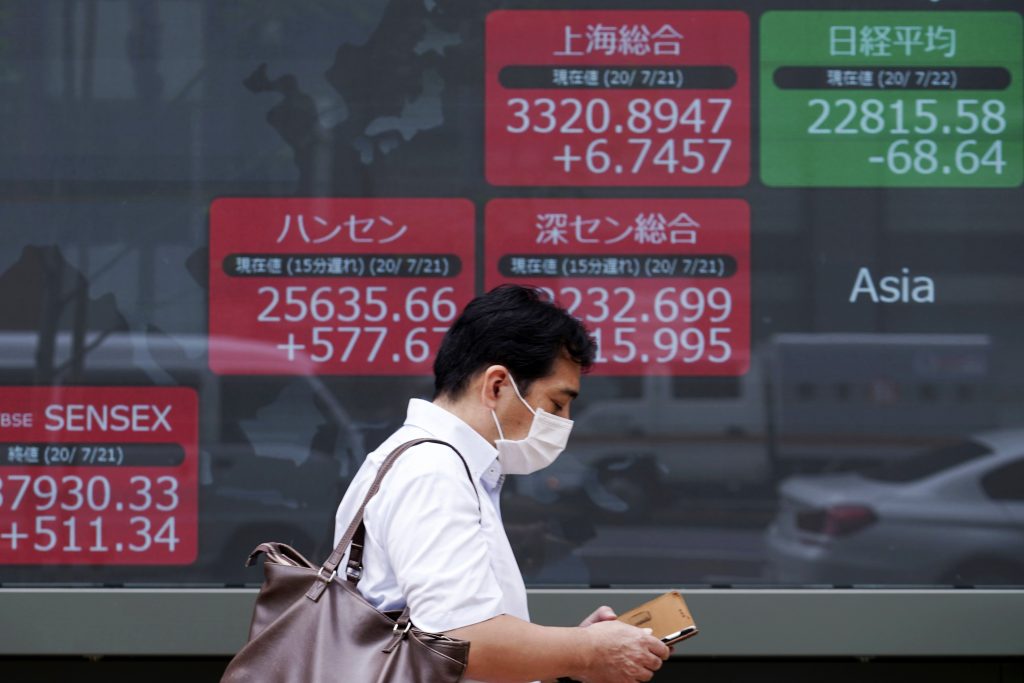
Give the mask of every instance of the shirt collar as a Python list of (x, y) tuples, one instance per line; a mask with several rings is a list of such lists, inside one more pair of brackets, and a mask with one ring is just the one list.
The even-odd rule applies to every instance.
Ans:
[(405, 424), (422, 430), (434, 437), (448, 442), (462, 454), (474, 478), (479, 479), (491, 488), (499, 484), (503, 471), (497, 456), (497, 450), (475, 430), (457, 416), (436, 404), (420, 399), (410, 399)]

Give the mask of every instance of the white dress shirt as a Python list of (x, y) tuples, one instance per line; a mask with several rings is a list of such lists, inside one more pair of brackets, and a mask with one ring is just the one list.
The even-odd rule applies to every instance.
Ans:
[[(500, 518), (499, 495), (504, 478), (495, 448), (465, 422), (443, 408), (423, 400), (412, 399), (404, 425), (367, 457), (348, 489), (336, 513), (335, 541), (337, 545), (361, 504), (384, 459), (400, 444), (427, 436), (448, 442), (461, 453), (470, 471), (472, 482), (459, 456), (449, 447), (434, 443), (419, 444), (404, 453), (384, 478), (379, 491), (367, 506), (364, 517), (366, 539), (359, 591), (378, 610), (402, 609), (408, 604), (413, 623), (424, 631), (441, 632), (478, 623), (504, 613), (529, 621), (525, 586)], [(339, 565), (339, 579), (347, 558)]]

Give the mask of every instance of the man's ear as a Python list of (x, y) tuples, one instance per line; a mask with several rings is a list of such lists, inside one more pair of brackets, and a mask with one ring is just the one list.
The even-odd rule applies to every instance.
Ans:
[(509, 374), (507, 368), (501, 365), (491, 365), (484, 371), (480, 389), (481, 393), (480, 397), (484, 406), (491, 410), (496, 408), (502, 385), (507, 383)]

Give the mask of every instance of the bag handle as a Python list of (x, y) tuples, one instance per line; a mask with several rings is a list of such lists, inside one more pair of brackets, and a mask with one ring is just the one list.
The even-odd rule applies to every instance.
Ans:
[(336, 576), (337, 569), (346, 550), (351, 543), (352, 548), (346, 570), (347, 579), (354, 584), (358, 584), (362, 571), (362, 554), (365, 541), (365, 529), (363, 518), (366, 506), (379, 491), (382, 480), (400, 456), (412, 447), (425, 443), (436, 443), (450, 447), (459, 457), (469, 477), (480, 507), (479, 494), (472, 480), (472, 475), (464, 458), (456, 448), (447, 442), (434, 438), (419, 438), (401, 444), (390, 453), (381, 465), (363, 501), (335, 549), (317, 572), (317, 579), (306, 593), (306, 597), (314, 601), (318, 600), (331, 580)]

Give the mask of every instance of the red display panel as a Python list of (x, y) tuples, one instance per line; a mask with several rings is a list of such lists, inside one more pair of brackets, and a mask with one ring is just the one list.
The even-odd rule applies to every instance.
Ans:
[(474, 207), (467, 199), (332, 199), (222, 198), (212, 203), (210, 221), (209, 365), (220, 374), (310, 374), (409, 375), (430, 374), (434, 355), (446, 329), (474, 293)]
[(197, 462), (198, 416), (196, 392), (190, 388), (116, 387), (5, 387), (0, 396), (0, 564), (178, 565), (195, 562), (197, 550)]
[(486, 29), (486, 177), (493, 185), (736, 186), (748, 182), (750, 157), (749, 21), (745, 13), (734, 11), (502, 11), (488, 14)]
[(594, 373), (605, 375), (739, 375), (749, 367), (750, 330), (749, 209), (745, 201), (732, 199), (698, 200), (651, 199), (633, 200), (539, 199), (492, 200), (486, 207), (486, 288), (507, 282), (537, 286), (584, 322), (600, 346)]

